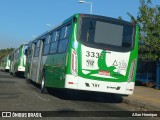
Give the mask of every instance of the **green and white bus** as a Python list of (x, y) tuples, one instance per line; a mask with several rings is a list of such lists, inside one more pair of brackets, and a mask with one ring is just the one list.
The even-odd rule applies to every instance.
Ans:
[(10, 62), (9, 55), (6, 55), (3, 59), (2, 57), (1, 64), (1, 70), (4, 71), (9, 72), (10, 64)]
[(0, 70), (2, 70), (2, 59), (0, 62)]
[(134, 24), (124, 21), (107, 17), (94, 15), (80, 14), (76, 14), (66, 20), (61, 24), (53, 29), (46, 32), (38, 37), (34, 40), (29, 43), (27, 55), (27, 59), (26, 72), (25, 71), (26, 78), (31, 80), (41, 85), (41, 93), (46, 92), (48, 87), (55, 88), (62, 88), (78, 90), (91, 91), (103, 92), (110, 93), (114, 93), (128, 95), (133, 93), (135, 82), (136, 70), (138, 51), (138, 43), (139, 27)]
[(3, 57), (0, 62), (0, 70), (3, 71)]
[(0, 61), (0, 71), (2, 71), (3, 67), (3, 57)]
[(11, 62), (10, 70), (10, 74), (12, 74), (16, 76), (17, 75), (21, 75), (22, 74), (23, 75), (25, 71), (26, 59), (25, 50), (27, 49), (28, 45), (26, 44), (22, 44), (19, 48), (14, 50), (11, 54), (10, 56)]

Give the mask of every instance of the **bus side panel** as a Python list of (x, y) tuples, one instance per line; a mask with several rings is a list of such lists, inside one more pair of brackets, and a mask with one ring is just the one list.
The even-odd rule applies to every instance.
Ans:
[(17, 73), (18, 71), (18, 67), (20, 66), (20, 62), (21, 52), (21, 47), (16, 51), (15, 55), (16, 53), (14, 63), (13, 62), (14, 66), (13, 64), (14, 68), (14, 73)]
[(33, 60), (32, 64), (32, 68), (31, 72), (32, 70), (31, 75), (31, 79), (36, 82), (37, 69), (38, 63), (38, 57), (34, 57)]
[(25, 67), (25, 73), (24, 73), (26, 78), (36, 82), (36, 74), (37, 70), (36, 66), (37, 66), (38, 57), (34, 57), (35, 51), (35, 47), (36, 47), (34, 42), (33, 42), (29, 43), (29, 45), (27, 51), (28, 51), (27, 56), (24, 56), (23, 66)]
[(23, 44), (20, 48), (20, 52), (19, 59), (18, 67), (17, 71), (20, 72), (24, 72), (25, 70), (25, 66), (26, 56), (24, 54), (24, 46)]
[[(66, 58), (66, 64), (65, 79), (63, 84), (64, 88), (66, 88), (77, 89), (78, 77), (77, 78), (78, 73), (77, 66), (78, 68), (78, 63), (77, 59), (78, 61), (76, 54), (75, 54), (78, 49), (77, 34), (78, 26), (78, 22), (74, 22), (73, 20), (72, 27), (71, 35), (68, 47), (68, 52)], [(74, 16), (78, 19), (76, 20), (78, 20), (79, 15)]]
[[(135, 84), (136, 76), (137, 65), (138, 57), (138, 48), (139, 34), (139, 26), (136, 26), (135, 41), (135, 46), (133, 51), (131, 51), (130, 60), (129, 64), (130, 64), (128, 71), (127, 69), (128, 73), (128, 75), (129, 77), (130, 75), (130, 73), (133, 72), (133, 77), (131, 79), (128, 77), (128, 81), (126, 88), (126, 94), (133, 94), (134, 89), (134, 85), (130, 84), (133, 83)], [(134, 62), (134, 68), (132, 71), (131, 69)], [(132, 88), (132, 92), (131, 90)]]
[(65, 71), (66, 57), (66, 53), (61, 54), (51, 55), (47, 56), (47, 58), (44, 65), (45, 71), (45, 78), (46, 82), (45, 83), (47, 87), (51, 87), (62, 88), (64, 87)]
[(72, 25), (71, 31), (70, 35), (71, 35), (69, 38), (68, 37), (69, 41), (67, 45), (67, 51), (66, 49), (65, 53), (60, 53), (56, 54), (58, 53), (52, 55), (48, 55), (44, 65), (46, 77), (46, 86), (50, 87), (61, 88), (65, 88), (67, 74), (70, 73), (71, 73), (70, 66), (70, 61), (71, 53), (70, 55), (72, 48), (71, 50), (72, 44), (72, 40), (74, 40), (74, 34), (72, 33), (76, 32), (72, 29), (74, 29), (74, 25), (72, 22), (71, 26)]

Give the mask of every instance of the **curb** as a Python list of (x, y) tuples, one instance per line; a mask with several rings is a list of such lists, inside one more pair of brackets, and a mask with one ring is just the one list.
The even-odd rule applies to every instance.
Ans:
[(122, 102), (124, 103), (132, 106), (135, 107), (141, 111), (142, 110), (143, 111), (147, 111), (145, 110), (150, 111), (160, 111), (160, 108), (154, 105), (148, 103), (144, 103), (144, 102), (129, 98), (123, 97), (123, 98)]

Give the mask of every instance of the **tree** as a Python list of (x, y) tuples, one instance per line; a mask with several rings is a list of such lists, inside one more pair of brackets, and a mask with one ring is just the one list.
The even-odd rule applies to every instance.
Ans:
[(140, 26), (140, 38), (139, 36), (140, 43), (144, 43), (143, 45), (139, 45), (139, 49), (140, 59), (144, 60), (148, 60), (157, 61), (160, 57), (160, 6), (152, 6), (151, 0), (140, 0), (139, 12), (137, 16), (137, 18), (135, 18), (129, 13), (127, 13), (131, 18), (132, 21), (136, 23)]
[(0, 60), (8, 54), (9, 54), (15, 49), (13, 48), (6, 48), (8, 49), (4, 49), (0, 50)]
[(119, 20), (123, 20), (122, 16), (119, 16), (118, 18)]

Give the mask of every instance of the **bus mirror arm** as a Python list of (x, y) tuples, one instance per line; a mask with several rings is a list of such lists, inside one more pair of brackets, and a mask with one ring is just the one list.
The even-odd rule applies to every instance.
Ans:
[(28, 54), (28, 49), (26, 49), (24, 54), (27, 56)]

